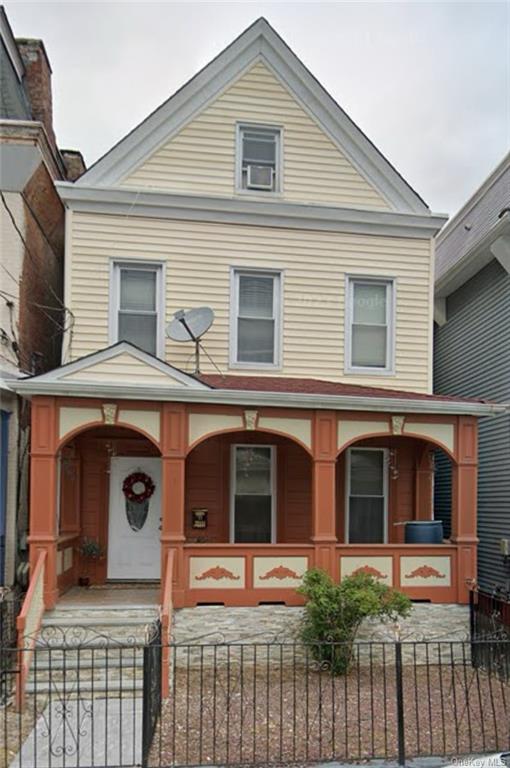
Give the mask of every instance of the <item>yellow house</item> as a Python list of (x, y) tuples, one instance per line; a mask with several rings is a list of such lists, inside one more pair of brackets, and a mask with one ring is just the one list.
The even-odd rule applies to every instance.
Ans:
[[(253, 606), (268, 601), (300, 602), (295, 589), (307, 567), (324, 567), (335, 579), (363, 570), (421, 600), (464, 603), (476, 571), (477, 416), (493, 413), (499, 406), (432, 395), (432, 338), (434, 235), (443, 224), (326, 91), (266, 21), (260, 19), (73, 183), (56, 184), (67, 211), (65, 303), (70, 315), (60, 369), (19, 382), (16, 390), (33, 398), (31, 565), (49, 607), (78, 580), (162, 580), (162, 598), (180, 606), (211, 602)], [(447, 456), (452, 466), (451, 535), (446, 539), (434, 518), (433, 477), (436, 452)], [(91, 538), (105, 557), (87, 558), (78, 544)]]

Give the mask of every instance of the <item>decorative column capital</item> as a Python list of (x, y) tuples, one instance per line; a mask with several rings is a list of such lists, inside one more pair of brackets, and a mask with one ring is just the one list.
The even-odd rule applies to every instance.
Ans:
[(338, 441), (337, 434), (338, 430), (337, 425), (337, 415), (335, 411), (315, 411), (313, 421), (312, 444), (312, 452), (314, 461), (332, 462), (336, 462)]

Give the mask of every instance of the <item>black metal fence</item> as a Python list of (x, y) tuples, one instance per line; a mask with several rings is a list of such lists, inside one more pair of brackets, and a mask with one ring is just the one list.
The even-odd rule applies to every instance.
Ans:
[(147, 766), (149, 755), (152, 745), (156, 728), (161, 711), (162, 703), (162, 655), (163, 655), (161, 622), (158, 620), (155, 625), (155, 629), (144, 648), (143, 663), (143, 698), (142, 721), (142, 765)]
[[(14, 695), (0, 711), (0, 768), (77, 768), (85, 766), (116, 768), (215, 765), (264, 765), (335, 760), (398, 759), (402, 766), (409, 757), (475, 754), (510, 750), (510, 680), (499, 675), (491, 664), (476, 663), (488, 653), (509, 654), (510, 641), (356, 643), (347, 675), (335, 675), (331, 659), (346, 652), (345, 646), (327, 643), (320, 647), (294, 643), (267, 642), (249, 643), (207, 642), (170, 646), (169, 698), (161, 699), (161, 640), (156, 627), (147, 643), (120, 644), (76, 627), (64, 638), (50, 628), (34, 652), (27, 688), (27, 707), (23, 713), (14, 711)], [(9, 672), (12, 691), (17, 681), (17, 668)]]
[(10, 680), (8, 672), (16, 662), (16, 655), (14, 649), (16, 645), (16, 620), (21, 610), (22, 604), (22, 595), (16, 594), (6, 591), (0, 595), (0, 649), (4, 649), (0, 654), (0, 706), (5, 703), (8, 693), (8, 687)]
[(479, 590), (470, 592), (470, 615), (471, 637), (474, 641), (481, 640), (485, 643), (475, 643), (472, 650), (472, 658), (474, 666), (489, 669), (492, 675), (497, 675), (508, 681), (510, 680), (510, 596), (499, 591), (489, 592)]

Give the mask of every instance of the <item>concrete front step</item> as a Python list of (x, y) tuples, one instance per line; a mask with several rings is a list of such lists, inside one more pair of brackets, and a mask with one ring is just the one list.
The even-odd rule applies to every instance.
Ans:
[(62, 615), (43, 617), (42, 626), (65, 627), (95, 627), (99, 626), (103, 627), (122, 626), (133, 626), (146, 625), (155, 621), (157, 617), (157, 612), (149, 614), (146, 611), (139, 614), (124, 615), (120, 613), (113, 615), (111, 613), (90, 616), (87, 618), (79, 616), (62, 616)]
[(63, 669), (53, 670), (31, 670), (29, 681), (37, 685), (37, 690), (41, 691), (57, 683), (66, 683), (69, 689), (81, 687), (83, 683), (93, 681), (103, 684), (108, 683), (108, 690), (132, 689), (134, 681), (143, 679), (143, 666), (126, 668), (95, 667), (71, 670)]
[(91, 652), (83, 651), (78, 652), (69, 650), (64, 652), (57, 651), (47, 652), (43, 650), (37, 651), (31, 669), (38, 671), (46, 670), (57, 671), (63, 669), (70, 670), (85, 670), (98, 667), (103, 668), (107, 666), (110, 669), (120, 668), (124, 669), (143, 666), (143, 653), (141, 648), (135, 652), (130, 651), (120, 653), (112, 649), (102, 653), (98, 651)]
[(50, 683), (41, 683), (28, 680), (26, 686), (26, 692), (29, 694), (34, 694), (38, 695), (47, 693), (64, 695), (66, 700), (73, 698), (75, 696), (79, 698), (84, 694), (111, 694), (115, 700), (120, 695), (128, 698), (134, 695), (141, 695), (143, 688), (143, 678), (130, 681), (130, 684), (123, 684), (122, 687), (114, 685), (112, 681), (108, 680), (98, 681), (80, 680), (79, 685), (60, 681)]
[(27, 693), (60, 693), (68, 695), (87, 693), (133, 694), (142, 690), (143, 682), (143, 646), (147, 638), (147, 630), (158, 617), (158, 606), (144, 604), (136, 604), (112, 606), (99, 605), (87, 606), (60, 606), (44, 615), (27, 683)]

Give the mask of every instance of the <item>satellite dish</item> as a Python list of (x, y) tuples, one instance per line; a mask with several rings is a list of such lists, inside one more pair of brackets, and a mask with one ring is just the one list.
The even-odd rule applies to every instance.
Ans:
[(214, 319), (214, 313), (212, 309), (208, 307), (201, 307), (192, 309), (188, 311), (180, 310), (174, 314), (174, 318), (167, 327), (166, 334), (172, 340), (178, 342), (187, 342), (191, 341), (195, 342), (195, 374), (200, 374), (200, 338), (208, 331), (212, 324)]
[(214, 318), (214, 314), (212, 309), (208, 307), (200, 307), (188, 311), (180, 310), (174, 314), (174, 318), (167, 328), (167, 334), (170, 339), (177, 342), (184, 342), (195, 341), (201, 338), (212, 325)]

